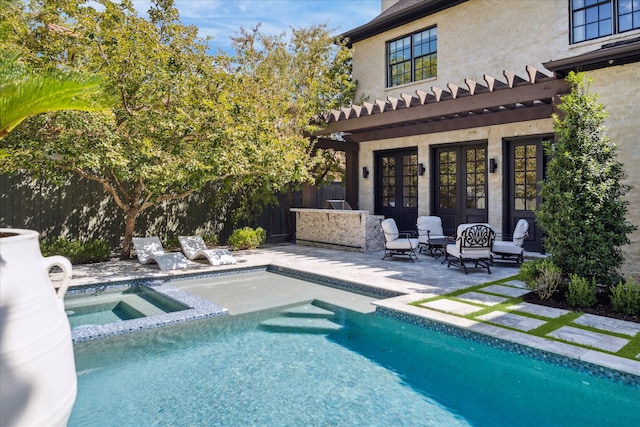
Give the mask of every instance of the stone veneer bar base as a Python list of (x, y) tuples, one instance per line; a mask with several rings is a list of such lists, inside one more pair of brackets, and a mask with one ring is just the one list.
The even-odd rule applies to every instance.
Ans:
[(301, 245), (328, 248), (348, 251), (369, 252), (384, 250), (384, 243), (382, 230), (380, 224), (384, 217), (380, 215), (370, 215), (368, 211), (360, 210), (307, 209), (301, 208), (294, 208), (290, 210), (296, 214), (296, 243)]

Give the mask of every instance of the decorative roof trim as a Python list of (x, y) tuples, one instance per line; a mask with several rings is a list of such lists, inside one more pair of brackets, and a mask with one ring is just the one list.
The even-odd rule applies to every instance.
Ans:
[(398, 12), (377, 17), (368, 23), (339, 35), (338, 39), (346, 39), (349, 48), (354, 43), (397, 27), (462, 3), (468, 0), (424, 0), (424, 1), (400, 10)]
[(623, 65), (629, 63), (640, 62), (640, 38), (636, 38), (625, 42), (604, 45), (598, 50), (575, 56), (547, 62), (543, 63), (544, 67), (562, 77), (566, 76), (571, 71), (588, 71), (613, 66)]
[(510, 71), (503, 71), (504, 81), (485, 74), (484, 78), (486, 85), (465, 78), (466, 89), (450, 83), (446, 89), (432, 86), (429, 93), (422, 90), (416, 90), (415, 95), (403, 94), (399, 97), (389, 97), (385, 100), (375, 100), (375, 102), (366, 102), (361, 106), (344, 107), (332, 111), (324, 116), (328, 124), (326, 128), (314, 135), (318, 136), (342, 132), (350, 135), (353, 142), (355, 134), (377, 132), (387, 129), (437, 122), (484, 117), (498, 113), (512, 113), (508, 115), (513, 117), (517, 116), (526, 117), (525, 110), (532, 109), (546, 112), (551, 110), (540, 108), (546, 105), (553, 107), (557, 96), (569, 92), (569, 84), (565, 81), (542, 73), (533, 67), (525, 66), (526, 77), (521, 77)]

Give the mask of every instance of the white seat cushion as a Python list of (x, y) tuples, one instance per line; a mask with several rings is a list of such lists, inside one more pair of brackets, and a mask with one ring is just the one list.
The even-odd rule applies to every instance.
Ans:
[(518, 255), (523, 253), (523, 248), (517, 245), (512, 242), (504, 241), (495, 241), (493, 247), (493, 252), (499, 254), (503, 254)]
[(392, 241), (386, 243), (386, 248), (392, 250), (407, 250), (416, 249), (418, 246), (418, 239), (412, 238), (399, 238)]

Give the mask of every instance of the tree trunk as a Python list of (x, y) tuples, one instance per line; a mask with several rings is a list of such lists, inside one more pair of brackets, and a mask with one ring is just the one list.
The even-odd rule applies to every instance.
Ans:
[(130, 207), (126, 214), (125, 224), (125, 228), (122, 245), (122, 252), (119, 259), (125, 260), (131, 258), (132, 243), (132, 239), (134, 235), (137, 217), (141, 210), (134, 208)]

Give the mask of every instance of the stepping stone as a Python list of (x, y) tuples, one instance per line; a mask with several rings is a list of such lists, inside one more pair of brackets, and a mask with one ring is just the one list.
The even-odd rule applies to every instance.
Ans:
[(499, 285), (493, 285), (482, 288), (481, 291), (493, 293), (510, 297), (519, 297), (526, 294), (531, 291), (527, 289), (517, 288), (507, 286)]
[(520, 288), (529, 290), (527, 291), (530, 292), (532, 291), (528, 289), (526, 283), (520, 280), (510, 280), (512, 281), (504, 282), (503, 285)]
[(540, 327), (547, 322), (537, 319), (535, 319), (515, 314), (498, 311), (494, 311), (478, 317), (479, 319), (496, 324), (524, 331), (528, 331)]
[(633, 322), (616, 319), (590, 314), (584, 314), (575, 320), (574, 319), (573, 323), (598, 329), (622, 334), (634, 337), (640, 330), (640, 324)]
[(321, 308), (316, 306), (312, 304), (305, 304), (305, 305), (293, 307), (284, 310), (280, 313), (285, 316), (298, 317), (304, 317), (327, 318), (331, 317), (336, 314), (332, 311)]
[(606, 350), (612, 352), (616, 352), (626, 345), (629, 340), (608, 335), (584, 330), (568, 326), (564, 326), (548, 334), (548, 336), (561, 339), (566, 341), (590, 346), (596, 348)]
[(441, 299), (439, 300), (431, 301), (420, 305), (423, 307), (430, 308), (453, 314), (460, 315), (466, 315), (483, 309), (480, 307), (456, 301), (445, 299)]
[(515, 304), (508, 308), (513, 309), (520, 311), (531, 314), (549, 318), (557, 318), (565, 314), (569, 313), (569, 310), (560, 309), (556, 308), (543, 306), (538, 304), (534, 304), (524, 302)]
[(471, 302), (488, 306), (492, 306), (507, 301), (508, 298), (485, 294), (477, 292), (470, 292), (457, 296), (457, 298)]
[(266, 320), (260, 323), (260, 326), (266, 329), (274, 332), (297, 333), (309, 333), (322, 334), (334, 332), (340, 330), (342, 326), (326, 319), (320, 318), (287, 317), (283, 316)]

